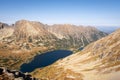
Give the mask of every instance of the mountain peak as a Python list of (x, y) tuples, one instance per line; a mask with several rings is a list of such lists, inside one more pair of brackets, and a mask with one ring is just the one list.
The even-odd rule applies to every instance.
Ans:
[(41, 36), (46, 34), (46, 31), (44, 25), (42, 23), (33, 21), (23, 20), (19, 20), (21, 21), (17, 21), (15, 24), (15, 34), (23, 36), (27, 36), (25, 37), (29, 36), (27, 37), (32, 36), (32, 37), (35, 36), (39, 36), (37, 35)]

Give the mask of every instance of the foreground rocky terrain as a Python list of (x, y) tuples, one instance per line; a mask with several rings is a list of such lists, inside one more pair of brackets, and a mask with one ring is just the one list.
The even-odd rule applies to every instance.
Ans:
[(93, 27), (87, 27), (71, 25), (46, 25), (39, 22), (23, 20), (20, 20), (15, 23), (16, 24), (8, 25), (4, 23), (0, 23), (0, 66), (4, 67), (4, 66), (8, 68), (9, 69), (19, 69), (21, 65), (23, 63), (31, 61), (34, 56), (39, 53), (40, 54), (47, 51), (52, 50), (58, 49), (62, 49), (77, 50), (84, 47), (88, 44), (101, 38), (107, 35), (107, 34), (100, 31)]
[(81, 51), (74, 54), (61, 60), (60, 60), (53, 64), (40, 70), (41, 69), (36, 69), (32, 74), (36, 77), (44, 79), (53, 80), (120, 80), (120, 29), (105, 37), (97, 41), (90, 44)]
[(14, 70), (10, 70), (6, 69), (4, 67), (0, 68), (0, 80), (40, 80), (33, 77), (29, 74), (27, 73), (23, 73), (19, 71)]

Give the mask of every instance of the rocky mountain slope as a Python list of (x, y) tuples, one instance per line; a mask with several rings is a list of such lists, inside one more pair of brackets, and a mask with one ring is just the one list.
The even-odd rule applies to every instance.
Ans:
[(10, 26), (4, 23), (0, 23), (0, 64), (1, 62), (0, 66), (5, 66), (9, 68), (15, 69), (19, 69), (20, 65), (31, 60), (37, 53), (41, 53), (46, 51), (58, 49), (69, 49), (73, 50), (78, 49), (81, 47), (84, 47), (91, 42), (95, 41), (107, 35), (107, 34), (100, 31), (93, 27), (86, 27), (71, 25), (55, 25), (49, 26), (51, 25), (45, 25), (39, 22), (23, 20), (19, 20), (21, 21), (18, 21), (14, 24)]
[[(55, 36), (61, 40), (61, 42), (57, 43), (61, 46), (60, 47), (62, 46), (63, 47), (62, 45), (64, 44), (64, 47), (69, 47), (69, 45), (72, 49), (72, 47), (75, 48), (73, 47), (77, 48), (84, 47), (88, 44), (105, 36), (106, 34), (98, 30), (94, 27), (89, 27), (91, 26), (87, 27), (83, 26), (78, 26), (67, 24), (62, 25), (60, 24), (57, 25), (56, 23), (55, 25), (53, 25), (47, 28), (49, 32), (50, 32), (55, 35)], [(65, 42), (67, 43), (62, 43)], [(63, 44), (61, 45), (59, 44)]]
[(120, 72), (120, 29), (111, 34), (106, 37), (103, 38), (97, 41), (90, 44), (81, 51), (74, 54), (70, 56), (58, 61), (52, 65), (49, 66), (40, 70), (39, 69), (35, 70), (32, 74), (36, 77), (37, 77), (50, 80), (120, 80), (120, 76), (119, 78)]
[(50, 33), (45, 29), (45, 25), (39, 22), (32, 21), (22, 20), (21, 21), (17, 21), (14, 26), (15, 26), (15, 30), (14, 33), (18, 39), (22, 39), (29, 38), (34, 39), (38, 38), (42, 40), (42, 39), (46, 38), (50, 38), (51, 40), (52, 36), (51, 33)]

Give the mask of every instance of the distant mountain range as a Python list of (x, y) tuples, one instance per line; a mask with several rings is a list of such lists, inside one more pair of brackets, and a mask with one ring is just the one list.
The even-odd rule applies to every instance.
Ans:
[[(3, 31), (1, 36), (4, 36), (0, 38), (2, 39), (9, 38), (7, 39), (8, 41), (10, 37), (11, 38), (17, 41), (35, 42), (45, 46), (51, 45), (50, 43), (55, 41), (56, 42), (62, 43), (62, 42), (66, 41), (66, 43), (64, 43), (64, 48), (69, 48), (70, 44), (72, 49), (73, 46), (73, 48), (75, 47), (77, 48), (82, 46), (83, 47), (89, 43), (98, 39), (107, 35), (107, 34), (102, 32), (98, 30), (94, 27), (90, 27), (78, 26), (67, 24), (61, 25), (63, 24), (58, 24), (50, 26), (49, 25), (45, 25), (39, 22), (30, 21), (24, 20), (20, 20), (22, 21), (17, 21), (13, 26), (13, 27), (2, 29)], [(61, 48), (63, 44), (57, 44), (57, 47)], [(8, 30), (9, 31), (4, 31), (6, 30), (4, 29)], [(5, 33), (8, 32), (7, 33), (7, 34)], [(6, 34), (5, 36), (4, 34), (5, 34)], [(4, 25), (3, 26), (4, 28)]]
[(36, 77), (44, 79), (53, 80), (120, 80), (120, 29), (118, 29), (118, 30), (107, 36), (92, 43), (85, 47), (83, 50), (71, 55), (70, 56), (58, 61), (55, 63), (49, 66), (44, 68), (41, 70), (38, 69), (33, 72), (33, 75)]
[(120, 26), (98, 26), (95, 28), (99, 29), (99, 30), (109, 34), (115, 31), (120, 28)]

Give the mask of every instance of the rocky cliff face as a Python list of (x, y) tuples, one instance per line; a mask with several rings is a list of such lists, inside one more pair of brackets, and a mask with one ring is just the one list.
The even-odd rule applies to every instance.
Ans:
[(37, 77), (44, 78), (48, 78), (50, 80), (83, 80), (120, 80), (119, 73), (120, 75), (120, 29), (115, 32), (97, 41), (90, 44), (81, 51), (76, 53), (62, 60), (57, 61), (57, 62), (52, 65), (42, 69), (43, 70), (36, 70), (36, 75), (33, 71), (33, 75)]
[[(103, 37), (107, 35), (106, 34), (102, 32), (97, 30), (96, 28), (92, 27), (86, 27), (71, 25), (56, 25), (48, 26), (50, 25), (45, 25), (39, 22), (23, 20), (19, 20), (21, 21), (17, 21), (14, 25), (10, 26), (6, 24), (0, 23), (0, 60), (0, 66), (5, 66), (9, 68), (18, 69), (22, 63), (26, 62), (32, 59), (37, 53), (41, 53), (52, 49), (69, 49), (73, 50), (78, 49), (81, 47), (85, 47), (86, 45)], [(5, 27), (6, 26), (8, 27)]]

